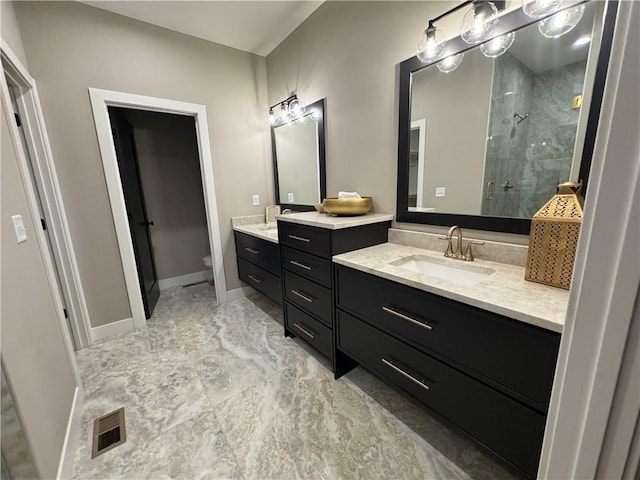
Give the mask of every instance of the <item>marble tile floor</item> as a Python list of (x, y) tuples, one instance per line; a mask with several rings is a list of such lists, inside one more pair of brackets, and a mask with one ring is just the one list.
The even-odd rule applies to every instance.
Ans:
[[(383, 383), (359, 367), (335, 382), (327, 361), (300, 340), (283, 337), (281, 308), (259, 294), (218, 306), (211, 286), (205, 284), (185, 288), (177, 287), (164, 292), (144, 332), (124, 335), (76, 353), (85, 393), (80, 432), (72, 470), (74, 479), (138, 478), (293, 479), (511, 479), (514, 474), (480, 450), (473, 442), (446, 426), (410, 398)], [(91, 460), (92, 420), (124, 405), (125, 409), (127, 442)]]

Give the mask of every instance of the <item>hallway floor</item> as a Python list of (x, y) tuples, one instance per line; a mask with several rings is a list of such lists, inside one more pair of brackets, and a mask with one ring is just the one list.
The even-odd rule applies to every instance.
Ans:
[[(163, 292), (145, 332), (125, 335), (77, 352), (77, 359), (85, 392), (80, 437), (74, 459), (73, 477), (78, 479), (127, 478), (221, 478), (266, 479), (310, 478), (319, 479), (467, 479), (512, 479), (512, 473), (477, 448), (474, 443), (438, 421), (423, 408), (359, 367), (335, 382), (326, 361), (299, 340), (283, 337), (282, 309), (258, 294), (217, 306), (212, 287), (206, 283), (186, 288), (176, 287)], [(127, 442), (91, 460), (92, 420), (124, 405)]]

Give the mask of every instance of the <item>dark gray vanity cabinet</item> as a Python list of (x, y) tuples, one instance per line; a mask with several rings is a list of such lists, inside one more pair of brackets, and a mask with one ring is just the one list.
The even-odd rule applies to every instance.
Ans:
[(333, 277), (331, 257), (338, 254), (386, 242), (390, 221), (337, 229), (332, 229), (298, 224), (278, 220), (278, 234), (282, 264), (282, 279), (284, 302), (285, 336), (296, 336), (304, 340), (325, 356), (331, 360), (334, 374), (338, 377), (351, 367), (352, 360), (346, 358), (351, 366), (344, 366), (335, 354), (334, 323), (334, 296)]
[(236, 231), (234, 230), (239, 278), (278, 304), (282, 306), (282, 289), (280, 263), (280, 253), (278, 244)]
[(337, 348), (377, 375), (399, 386), (501, 457), (529, 477), (535, 476), (538, 464), (560, 339), (559, 334), (336, 264), (336, 312)]

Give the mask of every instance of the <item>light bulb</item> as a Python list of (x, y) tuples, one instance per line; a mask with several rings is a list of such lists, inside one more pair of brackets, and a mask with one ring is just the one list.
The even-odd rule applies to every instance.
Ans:
[(269, 122), (271, 125), (275, 125), (277, 123), (277, 119), (275, 114), (274, 113), (273, 109), (270, 109), (269, 112)]
[(523, 10), (526, 15), (532, 18), (540, 18), (550, 14), (561, 9), (566, 2), (566, 0), (525, 0), (522, 7)]
[(489, 39), (494, 32), (498, 21), (497, 16), (498, 10), (492, 2), (479, 1), (472, 4), (472, 8), (464, 15), (461, 31), (461, 37), (467, 44), (475, 44)]
[(445, 73), (449, 73), (453, 71), (458, 68), (461, 63), (465, 53), (460, 53), (458, 54), (449, 56), (440, 61), (437, 65), (437, 67), (441, 72)]
[(572, 45), (572, 46), (577, 48), (588, 44), (592, 41), (590, 36), (583, 36), (574, 41)]
[(540, 21), (538, 24), (538, 29), (542, 35), (548, 38), (559, 38), (572, 30), (579, 23), (584, 13), (585, 7), (584, 3), (580, 5), (560, 11), (552, 16)]
[(420, 61), (424, 63), (430, 63), (439, 59), (443, 54), (446, 42), (440, 40), (443, 36), (442, 30), (432, 25), (430, 25), (420, 36), (418, 42), (417, 55)]
[(303, 106), (297, 97), (296, 96), (289, 104), (289, 110), (291, 114), (294, 118), (299, 116), (303, 114), (304, 112), (304, 108)]
[(487, 57), (491, 58), (495, 58), (505, 53), (511, 47), (515, 40), (515, 32), (509, 32), (509, 33), (496, 37), (480, 46), (481, 52)]

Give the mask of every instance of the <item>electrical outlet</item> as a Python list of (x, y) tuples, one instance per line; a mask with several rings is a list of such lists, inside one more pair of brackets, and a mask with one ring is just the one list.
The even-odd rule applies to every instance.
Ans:
[(294, 202), (294, 194), (291, 192), (290, 191), (287, 195), (289, 204)]
[(260, 197), (258, 194), (254, 194), (252, 198), (253, 206), (259, 206), (260, 204)]
[(435, 197), (445, 197), (445, 187), (435, 187)]

